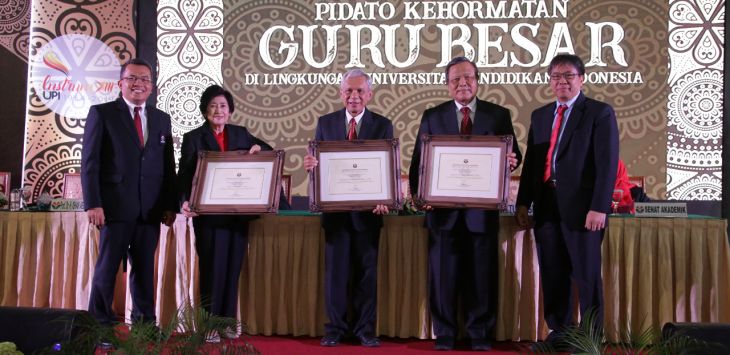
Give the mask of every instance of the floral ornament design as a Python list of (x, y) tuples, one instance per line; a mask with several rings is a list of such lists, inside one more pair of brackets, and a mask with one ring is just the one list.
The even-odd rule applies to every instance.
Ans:
[(670, 18), (670, 28), (669, 41), (675, 51), (682, 53), (692, 50), (693, 56), (697, 63), (707, 66), (713, 65), (722, 59), (724, 36), (724, 1), (712, 0), (683, 0), (672, 3), (669, 10)]
[(674, 127), (683, 136), (691, 139), (714, 140), (720, 140), (722, 135), (723, 76), (722, 71), (707, 69), (692, 72), (682, 78), (674, 85), (668, 99), (668, 113), (669, 125)]
[(158, 102), (163, 103), (157, 107), (170, 114), (174, 119), (172, 123), (174, 136), (180, 137), (185, 133), (201, 125), (204, 121), (198, 106), (201, 95), (206, 87), (215, 84), (215, 80), (202, 73), (188, 72), (179, 74), (175, 76), (161, 86), (159, 90)]
[(158, 48), (158, 55), (169, 57), (177, 55), (179, 64), (188, 69), (197, 68), (202, 62), (205, 55), (212, 56), (220, 54), (223, 48), (223, 39), (222, 35), (223, 25), (223, 18), (222, 7), (213, 7), (203, 8), (203, 1), (185, 0), (180, 2), (175, 6), (160, 6), (158, 13), (158, 29), (159, 33)]

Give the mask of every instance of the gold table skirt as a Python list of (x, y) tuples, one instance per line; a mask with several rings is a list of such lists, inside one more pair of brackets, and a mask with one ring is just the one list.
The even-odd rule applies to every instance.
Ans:
[[(603, 271), (605, 306), (605, 327), (608, 339), (615, 341), (627, 328), (637, 332), (650, 326), (660, 328), (665, 322), (730, 322), (730, 257), (726, 220), (714, 219), (611, 217), (603, 244)], [(239, 318), (247, 324), (250, 334), (321, 336), (326, 318), (323, 301), (324, 236), (318, 216), (293, 216), (264, 216), (250, 225), (249, 249), (240, 281)], [(98, 230), (89, 228), (85, 212), (0, 212), (0, 305), (86, 309), (98, 245)], [(378, 269), (378, 334), (391, 337), (432, 338), (427, 301), (427, 235), (421, 216), (387, 216), (381, 235)], [(497, 340), (534, 340), (544, 338), (548, 331), (541, 314), (541, 288), (534, 238), (531, 231), (518, 230), (511, 217), (502, 217), (499, 241), (500, 288), (496, 332)], [(156, 262), (156, 309), (158, 320), (168, 321), (181, 303), (191, 299), (198, 301), (198, 277), (192, 223), (179, 215), (172, 228), (162, 227)], [(124, 277), (119, 273), (114, 309), (129, 317), (131, 301)]]

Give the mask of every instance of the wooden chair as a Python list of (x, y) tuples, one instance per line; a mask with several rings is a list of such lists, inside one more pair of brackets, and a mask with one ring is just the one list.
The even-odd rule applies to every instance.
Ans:
[(290, 205), (292, 204), (291, 187), (291, 182), (292, 176), (288, 174), (283, 174), (281, 180), (282, 189), (286, 199)]

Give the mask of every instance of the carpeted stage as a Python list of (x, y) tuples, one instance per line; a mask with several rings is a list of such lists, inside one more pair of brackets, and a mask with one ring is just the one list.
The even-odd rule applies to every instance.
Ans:
[[(304, 337), (264, 336), (245, 336), (246, 341), (253, 345), (264, 355), (290, 355), (294, 354), (301, 355), (315, 354), (320, 355), (333, 355), (346, 354), (350, 355), (369, 354), (389, 354), (408, 355), (436, 353), (449, 354), (475, 354), (465, 342), (457, 343), (457, 347), (452, 351), (446, 352), (434, 350), (434, 340), (424, 340), (413, 338), (391, 338), (381, 337), (382, 345), (378, 348), (366, 348), (360, 345), (356, 339), (349, 339), (335, 347), (323, 347), (319, 345), (320, 338)], [(529, 342), (495, 342), (492, 350), (481, 354), (525, 354)]]

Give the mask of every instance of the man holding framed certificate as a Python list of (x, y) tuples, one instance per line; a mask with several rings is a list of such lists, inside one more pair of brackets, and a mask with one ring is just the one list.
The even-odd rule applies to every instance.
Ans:
[[(466, 331), (472, 350), (486, 351), (490, 349), (493, 328), (496, 322), (498, 275), (497, 269), (499, 216), (498, 211), (478, 208), (434, 208), (422, 206), (427, 210), (425, 224), (429, 231), (429, 300), (434, 332), (437, 338), (435, 348), (439, 350), (452, 350), (455, 345), (455, 338), (458, 332), (457, 299), (460, 293)], [(466, 57), (456, 57), (447, 65), (445, 71), (449, 94), (453, 99), (425, 111), (420, 124), (410, 168), (409, 181), (414, 200), (418, 195), (421, 160), (422, 138), (432, 135), (491, 135), (506, 135), (512, 137), (512, 152), (505, 155), (511, 171), (519, 165), (521, 157), (509, 112), (506, 108), (476, 98), (479, 76), (477, 66)]]
[[(349, 330), (357, 337), (363, 346), (376, 347), (381, 344), (375, 333), (377, 290), (377, 265), (380, 230), (383, 224), (381, 215), (389, 212), (386, 205), (377, 205), (372, 211), (326, 212), (322, 214), (322, 226), (325, 231), (325, 305), (329, 321), (325, 326), (326, 335), (321, 339), (321, 346), (336, 346)], [(317, 124), (315, 141), (369, 140), (393, 138), (393, 127), (390, 120), (365, 108), (372, 96), (371, 80), (368, 74), (359, 69), (353, 69), (343, 75), (340, 87), (340, 96), (346, 108), (320, 117)], [(351, 328), (347, 322), (348, 300), (348, 284), (352, 276), (352, 303), (354, 310), (354, 324)], [(309, 172), (320, 163), (312, 154), (305, 156), (304, 165)]]

